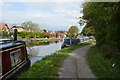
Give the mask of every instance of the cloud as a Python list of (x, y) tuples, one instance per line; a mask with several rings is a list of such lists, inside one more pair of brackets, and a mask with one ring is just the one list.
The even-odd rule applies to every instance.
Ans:
[(94, 2), (119, 2), (120, 0), (3, 0), (3, 2), (59, 2), (57, 3), (64, 2), (89, 2), (87, 1)]
[(87, 0), (2, 0), (5, 2), (82, 2)]
[(20, 24), (26, 21), (29, 21), (30, 20), (40, 25), (38, 26), (43, 29), (60, 30), (68, 30), (68, 28), (72, 25), (78, 26), (80, 27), (78, 23), (78, 19), (75, 18), (82, 16), (82, 13), (81, 15), (80, 10), (83, 10), (80, 8), (80, 4), (82, 3), (76, 3), (66, 2), (58, 3), (54, 2), (50, 3), (40, 2), (36, 3), (35, 1), (34, 3), (28, 2), (29, 3), (25, 2), (5, 2), (6, 5), (10, 5), (10, 7), (5, 7), (4, 5), (3, 16), (4, 16), (3, 21), (4, 21), (9, 24)]

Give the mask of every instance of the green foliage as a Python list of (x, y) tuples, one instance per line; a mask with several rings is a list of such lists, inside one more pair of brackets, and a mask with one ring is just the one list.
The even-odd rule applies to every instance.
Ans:
[(31, 22), (33, 21), (28, 21), (23, 23), (22, 24), (22, 25), (27, 32), (32, 32), (37, 29), (39, 28), (37, 28), (38, 24)]
[[(114, 46), (116, 46), (114, 47), (118, 49), (115, 49), (115, 51), (120, 51), (119, 47), (120, 47), (120, 22), (119, 23), (120, 19), (120, 10), (119, 12), (120, 8), (120, 2), (106, 2), (108, 3), (102, 2), (87, 2), (83, 4), (83, 14), (84, 14), (82, 18), (86, 21), (87, 25), (87, 26), (92, 27), (95, 31), (95, 36), (97, 41), (97, 45), (102, 46), (105, 44), (106, 45), (111, 47)], [(105, 47), (106, 49), (108, 48), (109, 51), (110, 49), (107, 47)]]
[(18, 32), (18, 36), (21, 36), (23, 38), (41, 38), (50, 37), (44, 33), (36, 32)]
[(18, 36), (22, 36), (20, 37), (25, 38), (26, 33), (24, 32), (18, 32)]
[(28, 47), (35, 46), (45, 45), (49, 45), (51, 43), (47, 42), (26, 42), (26, 46)]
[(47, 32), (47, 30), (45, 29), (42, 30), (45, 32)]
[(71, 26), (68, 31), (68, 36), (71, 37), (75, 37), (78, 33), (79, 30), (77, 26)]
[[(116, 78), (114, 79), (120, 78), (120, 67), (119, 69), (120, 65), (120, 60), (119, 62), (120, 58), (120, 53), (115, 53), (113, 52), (109, 53), (105, 51), (104, 50), (102, 46), (102, 48), (95, 46), (94, 45), (91, 49), (90, 48), (86, 57), (87, 61), (88, 61), (89, 65), (93, 72), (98, 78), (106, 80), (106, 78)], [(114, 63), (114, 67), (113, 65)]]
[(89, 26), (91, 27), (87, 27), (85, 26), (82, 31), (82, 34), (86, 36), (94, 36), (95, 34), (95, 29), (94, 31), (93, 27)]
[(0, 31), (0, 38), (10, 38), (13, 34), (12, 30), (11, 32), (5, 31)]
[(19, 78), (32, 78), (30, 79), (35, 78), (58, 78), (58, 73), (62, 63), (63, 63), (64, 59), (66, 59), (66, 58), (71, 52), (72, 51), (80, 47), (82, 47), (86, 45), (90, 44), (94, 41), (88, 41), (90, 42), (81, 43), (83, 44), (72, 45), (71, 47), (65, 48), (56, 52), (51, 54), (51, 55), (46, 56), (46, 57), (39, 61), (38, 61), (30, 67), (28, 71), (24, 72)]

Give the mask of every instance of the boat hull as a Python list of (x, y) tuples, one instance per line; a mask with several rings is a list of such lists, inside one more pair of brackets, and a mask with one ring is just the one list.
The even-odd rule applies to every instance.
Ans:
[(28, 58), (28, 60), (24, 62), (18, 66), (13, 70), (9, 72), (9, 73), (3, 76), (2, 76), (1, 80), (10, 80), (11, 79), (12, 80), (18, 77), (18, 76), (29, 68), (31, 64), (30, 60)]

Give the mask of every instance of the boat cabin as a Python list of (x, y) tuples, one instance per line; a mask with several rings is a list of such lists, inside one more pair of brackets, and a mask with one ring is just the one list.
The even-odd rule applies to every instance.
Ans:
[(10, 39), (0, 39), (0, 79), (4, 79), (3, 80), (10, 78), (15, 78), (22, 72), (28, 69), (29, 68), (31, 63), (30, 62), (30, 58), (29, 60), (27, 52), (25, 42), (21, 41), (14, 40)]

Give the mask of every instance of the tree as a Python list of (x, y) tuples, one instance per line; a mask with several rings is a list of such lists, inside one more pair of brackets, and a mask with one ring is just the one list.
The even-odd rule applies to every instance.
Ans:
[(88, 26), (85, 26), (82, 31), (82, 34), (86, 36), (94, 36), (95, 35), (95, 31), (92, 26), (86, 27)]
[(33, 32), (38, 29), (37, 27), (38, 25), (37, 24), (32, 22), (33, 21), (29, 21), (22, 23), (23, 28), (24, 27), (26, 34), (25, 32), (25, 38), (30, 38), (30, 34), (26, 33), (28, 32)]
[(119, 12), (120, 8), (120, 2), (106, 2), (108, 3), (102, 2), (87, 2), (83, 4), (83, 15), (82, 19), (86, 22), (84, 23), (87, 23), (87, 26), (90, 25), (89, 27), (91, 26), (95, 31), (95, 35), (97, 43), (97, 45), (102, 46), (107, 46), (104, 49), (108, 48), (107, 49), (107, 50), (120, 51), (119, 46), (120, 48), (120, 26), (119, 28), (120, 24), (120, 10)]
[(45, 29), (42, 30), (45, 32), (47, 32), (47, 30)]
[(69, 37), (75, 37), (78, 33), (79, 30), (77, 26), (71, 26), (68, 31), (69, 32), (67, 32)]
[(37, 26), (37, 24), (32, 22), (33, 21), (29, 21), (22, 23), (22, 25), (27, 32), (32, 32), (36, 29), (37, 29), (38, 24)]

